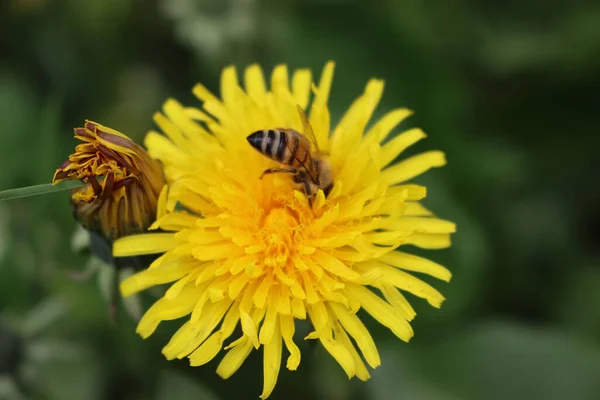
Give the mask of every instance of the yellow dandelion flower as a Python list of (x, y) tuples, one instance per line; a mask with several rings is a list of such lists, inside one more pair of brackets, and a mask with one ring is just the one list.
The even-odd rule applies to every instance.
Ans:
[(86, 121), (84, 127), (74, 129), (75, 137), (83, 142), (76, 146), (74, 153), (56, 170), (53, 180), (53, 185), (65, 180), (80, 180), (89, 184), (72, 190), (71, 196), (75, 217), (85, 228), (100, 233), (104, 238), (111, 240), (123, 236), (145, 231), (156, 218), (158, 197), (165, 183), (163, 174), (158, 163), (152, 159), (145, 149), (120, 132), (91, 121)]
[[(269, 89), (260, 68), (256, 64), (245, 69), (243, 89), (232, 66), (224, 70), (221, 79), (221, 100), (199, 84), (192, 91), (203, 103), (203, 109), (185, 107), (170, 98), (154, 119), (165, 135), (151, 131), (145, 141), (151, 155), (163, 163), (169, 187), (159, 199), (158, 219), (154, 226), (167, 232), (124, 237), (114, 244), (115, 255), (126, 256), (165, 252), (147, 269), (122, 282), (121, 292), (127, 296), (155, 285), (173, 283), (163, 297), (147, 311), (136, 329), (144, 339), (153, 333), (161, 321), (187, 317), (185, 322), (162, 351), (168, 359), (188, 357), (192, 366), (204, 365), (222, 350), (227, 350), (216, 371), (224, 379), (235, 373), (253, 349), (264, 348), (264, 386), (261, 398), (268, 398), (277, 382), (284, 344), (289, 354), (286, 365), (289, 370), (298, 369), (301, 353), (293, 340), (296, 319), (310, 319), (314, 330), (305, 339), (318, 339), (350, 377), (370, 378), (365, 363), (374, 368), (380, 364), (380, 356), (369, 332), (356, 313), (361, 308), (405, 342), (414, 335), (409, 323), (416, 314), (401, 291), (423, 298), (438, 308), (445, 297), (409, 272), (425, 273), (448, 282), (452, 274), (443, 266), (396, 249), (409, 244), (429, 249), (448, 247), (455, 224), (435, 217), (418, 202), (425, 197), (426, 188), (406, 181), (446, 162), (442, 152), (431, 151), (392, 163), (404, 149), (426, 136), (420, 129), (411, 129), (385, 141), (397, 125), (412, 113), (406, 109), (395, 109), (367, 128), (374, 110), (383, 94), (383, 82), (373, 78), (332, 131), (327, 103), (333, 78), (334, 63), (326, 64), (317, 87), (313, 84), (310, 70), (295, 70), (290, 81), (286, 65), (274, 68)], [(296, 107), (307, 108), (313, 89), (314, 95), (308, 116), (319, 147), (330, 162), (334, 184), (327, 196), (319, 189), (310, 203), (292, 173), (272, 173), (261, 177), (265, 169), (283, 167), (254, 149), (246, 138), (253, 132), (268, 129), (305, 129)], [(239, 324), (243, 335), (230, 342), (229, 338)]]

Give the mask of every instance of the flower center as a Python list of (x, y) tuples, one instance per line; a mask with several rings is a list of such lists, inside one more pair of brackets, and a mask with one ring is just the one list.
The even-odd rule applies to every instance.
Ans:
[(268, 266), (273, 267), (283, 267), (287, 263), (288, 259), (295, 250), (296, 244), (299, 239), (300, 231), (301, 226), (293, 210), (287, 207), (277, 207), (269, 210), (263, 222), (263, 240), (266, 245), (264, 264)]

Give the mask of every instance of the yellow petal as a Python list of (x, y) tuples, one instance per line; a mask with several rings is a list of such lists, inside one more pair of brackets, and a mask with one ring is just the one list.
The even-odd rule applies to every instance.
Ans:
[(209, 101), (219, 102), (218, 98), (211, 93), (205, 86), (199, 83), (194, 86), (192, 91), (195, 96), (199, 99), (204, 102)]
[(282, 315), (279, 317), (280, 321), (280, 327), (283, 339), (287, 348), (290, 353), (290, 355), (287, 360), (286, 368), (293, 371), (297, 369), (299, 365), (301, 358), (301, 353), (297, 345), (294, 343), (293, 338), (295, 331), (294, 318), (290, 315)]
[(210, 244), (223, 241), (225, 239), (221, 233), (217, 230), (211, 229), (204, 229), (206, 230), (198, 229), (194, 229), (189, 235), (187, 239), (190, 243), (197, 244)]
[(243, 292), (240, 304), (240, 311), (243, 311), (249, 314), (252, 309), (254, 300), (254, 296), (258, 287), (261, 282), (262, 281), (257, 279), (250, 282), (247, 287)]
[[(359, 190), (366, 185), (370, 184), (374, 180), (364, 180), (363, 176), (372, 166), (378, 176), (380, 168), (376, 168), (370, 155), (372, 149), (363, 145), (356, 151), (357, 143), (352, 144), (348, 142), (341, 143), (337, 143), (336, 139), (344, 134), (343, 132), (338, 135), (333, 137), (332, 144), (332, 153), (339, 155), (334, 158), (334, 162), (343, 163), (343, 168), (336, 177), (344, 182), (343, 190), (343, 194), (352, 194)], [(336, 151), (335, 146), (348, 146), (348, 149)], [(354, 155), (350, 161), (345, 155), (352, 151)], [(361, 131), (358, 136), (362, 135)]]
[(270, 288), (273, 283), (273, 278), (271, 274), (268, 274), (266, 278), (263, 279), (258, 287), (254, 296), (254, 305), (258, 308), (264, 308), (266, 303)]
[(335, 249), (332, 251), (332, 255), (337, 258), (344, 261), (353, 262), (365, 261), (366, 259), (370, 259), (371, 255), (358, 252), (353, 249), (349, 248), (342, 249)]
[(310, 319), (318, 335), (319, 333), (328, 329), (330, 320), (329, 315), (325, 306), (323, 302), (318, 302), (309, 306), (309, 313)]
[(328, 335), (324, 337), (319, 337), (319, 339), (325, 348), (339, 364), (347, 375), (349, 379), (356, 375), (356, 364), (352, 355), (345, 346), (341, 343), (335, 340), (331, 336), (330, 330)]
[(329, 130), (329, 111), (327, 107), (327, 104), (333, 78), (334, 68), (334, 63), (330, 61), (325, 66), (322, 72), (315, 98), (312, 104), (309, 121), (314, 131), (319, 145), (321, 149), (327, 149)]
[(390, 163), (407, 148), (418, 141), (426, 137), (426, 135), (420, 128), (415, 128), (400, 134), (381, 148), (381, 167), (385, 167)]
[(335, 257), (328, 253), (321, 250), (316, 250), (312, 257), (314, 260), (316, 262), (327, 271), (333, 274), (338, 276), (343, 279), (348, 280), (357, 279), (360, 275), (354, 271), (341, 261)]
[(288, 287), (284, 284), (279, 286), (281, 286), (281, 293), (279, 299), (278, 312), (283, 315), (290, 315), (291, 313), (291, 304), (290, 291)]
[(235, 299), (241, 292), (246, 286), (250, 279), (250, 277), (246, 274), (239, 274), (235, 279), (230, 282), (228, 289), (228, 294), (231, 299)]
[(197, 322), (203, 315), (204, 307), (207, 303), (209, 298), (209, 294), (207, 289), (210, 284), (206, 283), (198, 288), (200, 295), (192, 312), (190, 319), (191, 322)]
[(422, 205), (420, 202), (412, 202), (407, 201), (406, 203), (405, 201), (405, 206), (404, 215), (409, 216), (433, 216), (433, 213)]
[(242, 329), (244, 333), (249, 339), (255, 348), (258, 349), (259, 347), (259, 342), (257, 330), (257, 326), (252, 319), (249, 314), (244, 311), (240, 311), (240, 318)]
[(258, 102), (262, 103), (264, 101), (266, 93), (266, 86), (263, 73), (261, 68), (258, 64), (254, 64), (245, 69), (244, 81), (246, 89), (251, 98)]
[(420, 217), (402, 217), (400, 218), (389, 218), (383, 220), (380, 226), (381, 228), (385, 229), (410, 232), (415, 231), (421, 233), (441, 234), (442, 233), (454, 233), (456, 230), (456, 224), (449, 221), (436, 218)]
[(303, 320), (306, 319), (306, 311), (303, 300), (296, 297), (295, 297), (293, 298), (292, 299), (292, 314), (295, 318)]
[(380, 268), (384, 276), (383, 281), (403, 290), (407, 291), (417, 296), (425, 299), (434, 307), (439, 308), (444, 300), (445, 298), (434, 288), (410, 274), (392, 267), (383, 264)]
[(218, 100), (206, 100), (203, 106), (204, 110), (214, 116), (219, 122), (219, 124), (215, 123), (208, 123), (209, 130), (216, 136), (221, 140), (226, 141), (229, 139), (228, 134), (231, 133), (227, 130), (224, 130), (222, 126), (228, 126), (232, 124), (231, 118), (222, 102)]
[(357, 377), (363, 381), (369, 380), (370, 376), (365, 365), (355, 348), (353, 344), (344, 330), (338, 322), (334, 330), (335, 334), (335, 338), (341, 345), (345, 347), (352, 357), (354, 362), (355, 368), (355, 373)]
[(120, 289), (123, 297), (127, 297), (138, 292), (146, 289), (152, 286), (168, 283), (180, 279), (198, 266), (193, 263), (187, 262), (178, 259), (176, 260), (156, 268), (144, 270), (129, 277), (120, 283)]
[[(188, 321), (181, 326), (175, 333), (171, 338), (168, 344), (163, 348), (162, 352), (167, 360), (171, 360), (175, 359), (179, 348), (183, 346), (193, 340), (197, 333), (198, 326)], [(174, 347), (177, 347), (178, 349), (174, 351), (169, 350)]]
[(228, 311), (223, 320), (222, 327), (221, 325), (222, 339), (223, 341), (227, 339), (234, 331), (240, 318), (240, 311), (239, 307), (240, 301), (238, 300), (232, 306)]
[(403, 231), (386, 231), (366, 234), (363, 236), (374, 244), (380, 246), (397, 246), (403, 242), (405, 238), (409, 236), (411, 232)]
[(211, 332), (205, 332), (202, 323), (206, 322), (210, 319), (210, 315), (204, 315), (204, 318), (200, 321), (189, 321), (185, 324), (173, 335), (171, 339), (163, 349), (162, 352), (165, 357), (170, 360), (177, 358), (179, 353), (191, 343), (196, 342), (196, 344), (187, 352), (183, 354), (180, 358), (187, 355), (201, 344), (201, 342), (196, 340), (199, 334), (205, 334), (203, 341)]
[[(166, 209), (165, 211), (165, 215), (157, 219), (157, 221), (152, 225), (150, 229), (154, 229), (161, 228), (162, 230), (173, 231), (179, 231), (187, 228), (194, 227), (198, 218), (194, 216), (188, 214), (184, 212), (175, 212), (166, 214)], [(166, 197), (164, 206), (166, 207)]]
[(312, 81), (312, 72), (308, 69), (299, 69), (294, 72), (292, 80), (292, 92), (295, 99), (298, 105), (299, 105), (305, 110), (308, 103)]
[(189, 138), (194, 144), (201, 147), (216, 143), (215, 137), (209, 134), (202, 126), (198, 124), (188, 116), (183, 106), (177, 101), (173, 99), (168, 99), (163, 106), (163, 110), (168, 118), (184, 133), (185, 137)]
[(190, 143), (177, 126), (160, 112), (156, 112), (153, 116), (154, 121), (169, 138), (172, 142), (180, 148), (189, 148)]
[(384, 282), (380, 288), (387, 302), (400, 312), (409, 322), (416, 316), (416, 313), (406, 298), (393, 286), (389, 284)]
[(405, 119), (413, 113), (410, 109), (403, 108), (393, 110), (380, 119), (366, 134), (364, 140), (367, 141), (374, 141), (378, 143), (384, 140), (395, 127)]
[(191, 341), (182, 343), (182, 346), (177, 354), (177, 358), (182, 358), (188, 355), (199, 347), (209, 336), (223, 318), (231, 305), (231, 301), (229, 299), (215, 303), (210, 303), (207, 307), (206, 313), (203, 315), (206, 317), (197, 322), (198, 329), (197, 330), (197, 336)]
[(427, 249), (441, 249), (445, 248), (450, 247), (451, 243), (450, 234), (440, 234), (418, 233), (414, 233), (407, 238), (405, 244), (412, 244), (419, 247)]
[(272, 340), (264, 345), (264, 358), (263, 363), (264, 385), (263, 391), (260, 397), (262, 399), (268, 398), (272, 392), (276, 384), (281, 364), (282, 352), (282, 338), (278, 321), (276, 321), (275, 328), (272, 338)]
[(449, 282), (452, 275), (450, 271), (441, 265), (422, 257), (405, 253), (394, 251), (382, 256), (379, 260), (390, 265), (406, 270), (411, 271), (424, 273), (445, 281)]
[(291, 286), (290, 287), (290, 292), (293, 297), (302, 300), (306, 299), (306, 294), (301, 285), (299, 282), (297, 282)]
[(425, 172), (434, 167), (440, 167), (446, 164), (444, 153), (437, 151), (431, 151), (416, 155), (383, 170), (380, 177), (391, 185), (404, 182), (424, 173)]
[(229, 66), (224, 68), (221, 74), (221, 95), (223, 103), (228, 107), (234, 107), (237, 102), (237, 89), (238, 87), (237, 74), (234, 66)]
[(157, 203), (157, 220), (158, 220), (163, 217), (166, 213), (167, 212), (166, 207), (168, 192), (168, 185), (164, 185), (160, 193)]
[(279, 96), (285, 96), (290, 93), (289, 90), (289, 83), (288, 70), (286, 65), (277, 65), (274, 69), (272, 73), (271, 82), (271, 88), (273, 93)]
[(123, 257), (162, 253), (171, 250), (179, 244), (175, 239), (175, 235), (171, 233), (153, 233), (151, 234), (143, 234), (124, 237), (115, 241), (113, 245), (113, 256), (118, 257)]
[(360, 143), (363, 136), (364, 128), (370, 119), (372, 114), (382, 95), (384, 86), (383, 81), (376, 79), (372, 79), (367, 83), (363, 95), (356, 99), (346, 112), (337, 126), (333, 134), (332, 139), (331, 151), (335, 154), (345, 153), (355, 150)]
[(304, 285), (304, 290), (306, 294), (306, 300), (308, 304), (315, 304), (321, 301), (321, 299), (315, 289), (315, 285), (312, 278), (307, 274), (302, 274), (302, 278)]
[(216, 260), (238, 255), (241, 250), (238, 246), (232, 243), (228, 242), (221, 242), (223, 243), (216, 244), (216, 243), (208, 245), (197, 245), (193, 247), (192, 255), (198, 260), (203, 261), (207, 261)]
[(265, 344), (270, 343), (276, 330), (278, 309), (279, 298), (280, 294), (280, 290), (277, 286), (273, 286), (270, 291), (267, 307), (266, 315), (261, 328), (259, 336), (259, 340), (261, 344)]
[(142, 337), (146, 338), (151, 335), (162, 320), (168, 320), (180, 318), (190, 313), (194, 307), (198, 294), (195, 287), (186, 287), (176, 299), (171, 299), (163, 298), (155, 302), (144, 315), (138, 324), (137, 331)]
[(191, 366), (200, 366), (205, 364), (212, 360), (219, 352), (222, 347), (221, 332), (219, 331), (212, 335), (196, 350), (190, 354), (189, 359)]
[(144, 143), (148, 150), (149, 154), (156, 159), (168, 159), (172, 162), (177, 161), (184, 162), (189, 159), (189, 155), (186, 154), (186, 149), (177, 147), (173, 142), (163, 135), (155, 131), (151, 131), (145, 136)]
[(217, 368), (217, 373), (221, 378), (226, 379), (233, 375), (238, 370), (252, 350), (252, 343), (245, 338), (242, 338), (237, 345), (228, 351), (225, 355)]
[(368, 330), (356, 315), (350, 312), (342, 306), (337, 304), (330, 304), (331, 309), (345, 330), (353, 337), (360, 349), (365, 359), (373, 369), (382, 364), (375, 344)]
[(210, 122), (214, 122), (214, 119), (202, 111), (197, 108), (193, 107), (185, 107), (184, 110), (185, 115), (189, 118), (196, 121)]
[(390, 197), (400, 193), (406, 193), (406, 200), (411, 201), (421, 200), (426, 197), (427, 193), (427, 189), (426, 187), (414, 184), (408, 184), (404, 185), (400, 185), (389, 187), (386, 194)]
[(413, 335), (413, 331), (406, 319), (402, 318), (394, 308), (365, 287), (357, 285), (349, 284), (348, 289), (351, 295), (355, 297), (360, 302), (362, 307), (380, 323), (388, 328), (398, 337), (402, 340), (408, 342)]
[(313, 221), (312, 228), (313, 233), (319, 233), (329, 226), (338, 218), (340, 209), (339, 208), (339, 203), (330, 209), (325, 212), (317, 219)]
[(175, 282), (165, 293), (164, 298), (171, 300), (171, 299), (175, 299), (180, 294), (183, 289), (189, 287), (189, 283), (192, 279), (193, 276), (190, 274)]

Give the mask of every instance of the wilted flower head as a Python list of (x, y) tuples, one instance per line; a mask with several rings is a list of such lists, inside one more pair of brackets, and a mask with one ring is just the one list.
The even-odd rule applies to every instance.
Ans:
[(110, 240), (123, 236), (145, 231), (155, 219), (159, 194), (165, 183), (160, 165), (150, 157), (146, 150), (121, 133), (112, 129), (91, 121), (86, 121), (84, 127), (74, 129), (75, 137), (84, 142), (76, 146), (75, 151), (56, 171), (53, 180), (53, 185), (66, 179), (79, 180), (90, 184), (73, 190), (71, 195), (75, 216), (82, 225)]
[[(420, 204), (427, 189), (406, 181), (446, 162), (443, 152), (431, 151), (393, 163), (403, 150), (426, 136), (420, 129), (411, 129), (395, 136), (390, 134), (411, 112), (403, 108), (392, 111), (367, 128), (383, 91), (383, 82), (374, 78), (332, 131), (327, 103), (333, 76), (333, 64), (328, 62), (316, 88), (309, 70), (297, 70), (289, 81), (287, 66), (276, 67), (268, 90), (261, 68), (255, 65), (245, 69), (243, 90), (233, 67), (224, 69), (221, 80), (221, 100), (199, 84), (193, 89), (205, 109), (186, 108), (174, 100), (168, 100), (154, 119), (167, 136), (151, 131), (145, 141), (151, 155), (163, 163), (170, 190), (161, 199), (155, 226), (167, 232), (122, 238), (114, 243), (115, 256), (165, 253), (147, 269), (122, 282), (121, 291), (126, 296), (156, 285), (173, 282), (166, 294), (147, 311), (136, 329), (143, 338), (152, 334), (161, 321), (182, 318), (187, 319), (162, 351), (168, 359), (188, 357), (192, 366), (201, 366), (228, 349), (216, 371), (224, 379), (235, 373), (253, 349), (264, 348), (264, 399), (274, 390), (280, 368), (283, 343), (289, 352), (286, 367), (294, 371), (300, 364), (301, 352), (294, 342), (295, 320), (310, 318), (314, 329), (305, 339), (318, 339), (350, 377), (370, 378), (365, 363), (375, 368), (381, 361), (373, 339), (356, 312), (361, 308), (405, 342), (414, 335), (409, 323), (416, 315), (402, 291), (424, 298), (435, 307), (440, 307), (444, 296), (409, 272), (425, 273), (446, 281), (452, 276), (446, 268), (426, 259), (396, 250), (409, 244), (428, 249), (448, 247), (455, 224), (437, 218)], [(315, 94), (308, 116), (320, 148), (330, 161), (334, 185), (326, 197), (321, 189), (310, 202), (299, 189), (293, 173), (274, 173), (260, 178), (266, 169), (285, 167), (257, 152), (246, 140), (250, 133), (288, 127), (303, 133), (297, 105), (306, 110), (312, 89)], [(243, 334), (234, 340), (228, 339), (239, 324)], [(260, 150), (275, 149), (274, 142)]]

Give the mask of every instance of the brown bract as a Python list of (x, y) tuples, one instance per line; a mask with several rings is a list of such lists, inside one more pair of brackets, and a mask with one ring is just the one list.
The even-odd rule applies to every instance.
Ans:
[(86, 121), (84, 127), (74, 129), (75, 137), (83, 142), (75, 147), (75, 151), (69, 157), (54, 173), (53, 184), (66, 180), (79, 180), (89, 184), (73, 190), (71, 196), (75, 217), (86, 228), (97, 232), (110, 240), (131, 234), (145, 231), (156, 218), (156, 213), (158, 198), (165, 181), (159, 164), (149, 156), (145, 149), (120, 132), (91, 121)]

